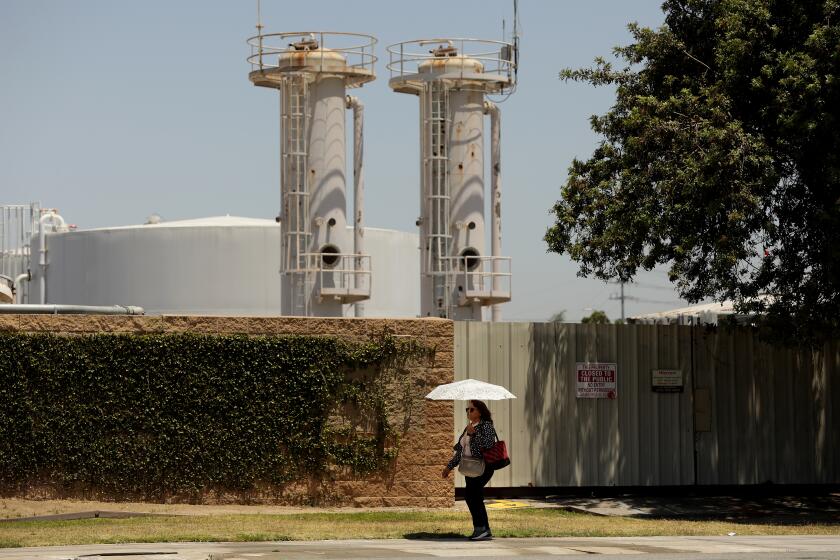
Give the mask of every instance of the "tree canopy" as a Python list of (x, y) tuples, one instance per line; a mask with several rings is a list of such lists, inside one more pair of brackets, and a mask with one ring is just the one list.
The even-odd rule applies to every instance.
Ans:
[(593, 324), (610, 324), (610, 321), (606, 313), (602, 310), (593, 310), (591, 314), (587, 316), (582, 317), (581, 323), (586, 324), (592, 323)]
[(631, 23), (632, 43), (614, 49), (619, 66), (598, 58), (593, 68), (563, 70), (561, 79), (616, 87), (616, 104), (604, 115), (591, 117), (591, 128), (603, 138), (587, 161), (573, 160), (561, 197), (552, 210), (556, 220), (544, 236), (550, 251), (569, 254), (580, 266), (579, 274), (628, 281), (640, 270), (665, 264), (681, 298), (694, 302), (707, 298), (734, 300), (737, 310), (757, 316), (773, 332), (791, 340), (816, 342), (840, 334), (840, 0), (666, 0), (663, 5), (665, 24), (655, 31)]

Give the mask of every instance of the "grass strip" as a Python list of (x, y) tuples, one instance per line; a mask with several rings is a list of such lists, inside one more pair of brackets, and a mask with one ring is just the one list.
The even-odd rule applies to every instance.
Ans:
[[(251, 514), (143, 517), (122, 519), (86, 519), (67, 521), (42, 521), (0, 523), (0, 548), (33, 546), (103, 544), (138, 542), (278, 541), (291, 540), (425, 538), (466, 536), (471, 528), (468, 514), (461, 512), (360, 512), (356, 513), (314, 513), (271, 515)], [(783, 524), (600, 517), (569, 512), (557, 509), (522, 509), (492, 512), (489, 517), (496, 537), (582, 537), (723, 535), (733, 531), (741, 535), (840, 535), (840, 524)]]

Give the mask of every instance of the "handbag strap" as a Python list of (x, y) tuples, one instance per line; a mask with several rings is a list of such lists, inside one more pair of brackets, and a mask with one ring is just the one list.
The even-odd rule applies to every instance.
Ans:
[[(496, 442), (500, 441), (500, 439), (493, 423), (489, 422), (490, 425), (492, 430), (493, 430), (493, 434)], [(464, 433), (466, 432), (466, 427), (464, 431), (461, 436), (462, 438)], [(460, 442), (460, 438), (459, 436), (459, 440)]]
[(464, 430), (462, 433), (458, 438), (456, 442), (459, 446), (461, 443), (461, 441), (464, 435), (465, 433), (466, 435), (466, 426)]
[[(496, 442), (501, 441), (496, 430), (494, 424), (490, 421), (490, 425), (493, 431), (493, 434)], [(467, 430), (466, 426), (464, 430), (462, 433), (459, 437), (458, 439), (458, 443), (460, 443), (461, 437), (462, 439)]]

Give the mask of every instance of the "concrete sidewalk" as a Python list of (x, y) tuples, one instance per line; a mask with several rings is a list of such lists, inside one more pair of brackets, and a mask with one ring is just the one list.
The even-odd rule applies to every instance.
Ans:
[(367, 558), (372, 559), (447, 558), (547, 558), (562, 556), (570, 558), (600, 555), (605, 557), (650, 554), (657, 555), (658, 559), (703, 557), (710, 554), (717, 558), (723, 555), (738, 554), (740, 559), (748, 556), (772, 558), (795, 557), (797, 553), (808, 553), (808, 558), (840, 559), (840, 537), (816, 536), (736, 537), (640, 537), (606, 538), (546, 538), (500, 539), (482, 542), (470, 542), (464, 539), (307, 541), (252, 543), (190, 543), (99, 545), (11, 549), (0, 549), (0, 560), (275, 560)]

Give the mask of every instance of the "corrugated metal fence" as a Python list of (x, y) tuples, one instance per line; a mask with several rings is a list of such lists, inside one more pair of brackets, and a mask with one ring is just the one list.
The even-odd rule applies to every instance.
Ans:
[[(578, 324), (457, 322), (455, 331), (456, 379), (475, 378), (507, 386), (519, 399), (489, 403), (499, 435), (507, 441), (513, 465), (495, 474), (490, 487), (518, 487), (757, 484), (769, 481), (776, 483), (840, 483), (840, 345), (833, 343), (818, 351), (797, 351), (762, 344), (752, 330), (652, 325), (582, 325)], [(576, 362), (608, 362), (617, 364), (617, 396), (616, 400), (576, 398)], [(651, 388), (651, 371), (655, 369), (677, 369), (683, 372), (684, 390), (680, 393), (655, 393)], [(455, 440), (467, 422), (463, 403), (455, 403)]]

